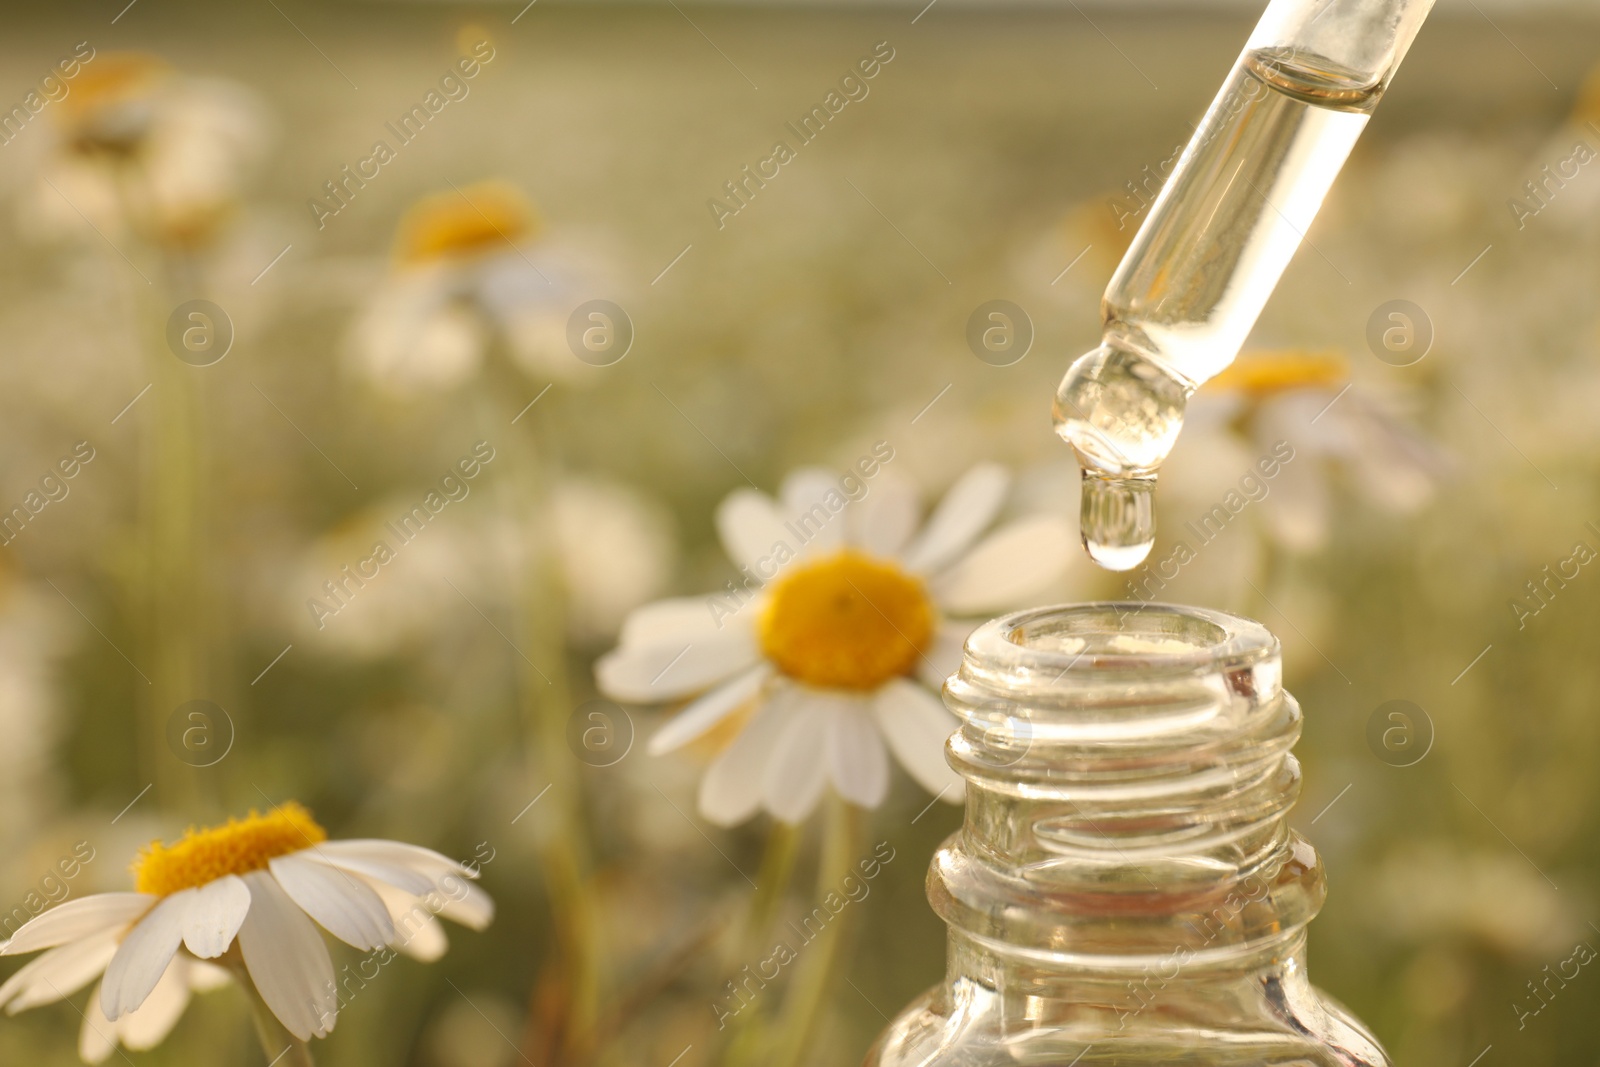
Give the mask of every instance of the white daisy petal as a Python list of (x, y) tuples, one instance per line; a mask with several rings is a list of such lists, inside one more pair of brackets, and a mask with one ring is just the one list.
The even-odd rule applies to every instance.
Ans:
[(106, 1019), (101, 1007), (101, 987), (97, 986), (84, 1011), (84, 1018), (79, 1037), (79, 1056), (87, 1064), (98, 1064), (107, 1060), (116, 1048), (116, 1025)]
[(243, 876), (252, 894), (252, 904), (237, 939), (250, 977), (267, 1006), (291, 1034), (303, 1041), (327, 1035), (333, 1029), (338, 1008), (333, 966), (326, 947), (314, 924), (286, 894), (272, 874), (257, 870)]
[(654, 734), (647, 748), (651, 755), (661, 755), (674, 750), (702, 736), (757, 695), (774, 671), (769, 664), (762, 663), (718, 687), (685, 708)]
[(822, 468), (801, 468), (789, 474), (782, 487), (781, 496), (785, 516), (791, 524), (791, 541), (799, 540), (801, 535), (805, 536), (804, 551), (809, 552), (826, 551), (840, 546), (844, 539), (844, 522), (842, 516), (847, 500), (839, 489), (839, 475)]
[(715, 524), (725, 549), (735, 565), (750, 567), (763, 558), (770, 556), (775, 545), (781, 542), (788, 544), (792, 539), (785, 529), (779, 509), (769, 496), (753, 489), (735, 489), (719, 506), (715, 516)]
[(1326, 544), (1331, 523), (1332, 497), (1327, 471), (1309, 458), (1302, 465), (1284, 468), (1274, 486), (1272, 493), (1261, 502), (1262, 514), (1275, 540), (1290, 551), (1300, 553), (1315, 553)]
[(403, 954), (423, 962), (431, 962), (443, 956), (448, 947), (448, 941), (441, 924), (430, 909), (417, 897), (383, 883), (373, 883), (373, 888), (383, 900), (396, 929), (395, 948)]
[(382, 901), (364, 880), (323, 863), (308, 859), (300, 852), (272, 858), (268, 867), (286, 894), (307, 914), (331, 934), (355, 948), (370, 951), (390, 944), (395, 933), (391, 919)]
[(715, 634), (722, 628), (712, 610), (712, 600), (708, 597), (683, 597), (656, 601), (633, 610), (622, 624), (618, 640), (619, 647), (636, 647), (657, 644), (669, 644), (675, 640), (685, 643)]
[(202, 959), (214, 959), (227, 951), (243, 922), (250, 903), (250, 892), (239, 877), (227, 875), (199, 888), (183, 924), (183, 942), (192, 954)]
[(897, 760), (924, 789), (951, 802), (960, 802), (964, 795), (962, 779), (947, 764), (944, 757), (944, 746), (947, 739), (961, 724), (934, 694), (908, 680), (896, 679), (880, 689), (872, 706), (884, 738)]
[(130, 1050), (141, 1051), (153, 1048), (164, 1040), (176, 1024), (190, 1000), (191, 992), (187, 974), (188, 963), (180, 958), (170, 966), (140, 1007), (116, 1022), (116, 1032), (121, 1044)]
[(935, 600), (945, 609), (956, 615), (984, 613), (1014, 606), (1049, 585), (1067, 568), (1077, 544), (1076, 532), (1068, 521), (1058, 516), (1036, 516), (1008, 524), (986, 538), (932, 583)]
[(487, 928), (493, 920), (495, 909), (492, 899), (480, 888), (465, 882), (457, 882), (438, 891), (437, 914), (474, 930), (481, 931)]
[(53, 947), (134, 922), (156, 904), (158, 897), (139, 893), (105, 893), (69, 901), (41, 914), (23, 925), (10, 940), (0, 947), (0, 955), (24, 954)]
[(379, 839), (348, 839), (320, 844), (310, 858), (337, 863), (340, 858), (362, 858), (406, 868), (435, 882), (450, 874), (476, 878), (476, 873), (461, 863), (436, 851), (408, 843)]
[(962, 554), (991, 522), (999, 511), (1010, 485), (1010, 474), (998, 464), (984, 463), (974, 467), (953, 485), (938, 505), (924, 528), (907, 549), (902, 559), (908, 569), (921, 573), (931, 573), (939, 570)]
[(887, 558), (898, 557), (915, 531), (919, 510), (916, 490), (909, 481), (886, 472), (869, 489), (867, 495), (851, 505), (846, 517), (850, 518), (849, 537), (853, 543), (869, 554)]
[(978, 624), (971, 621), (955, 620), (941, 623), (931, 644), (922, 651), (917, 668), (917, 675), (929, 688), (937, 692), (941, 689), (944, 683), (959, 667), (963, 658), (965, 641)]
[(834, 709), (828, 739), (830, 771), (835, 787), (843, 798), (860, 807), (872, 809), (880, 805), (887, 793), (889, 782), (888, 756), (876, 724), (865, 702), (857, 701)]
[(73, 994), (102, 974), (117, 948), (117, 932), (111, 931), (57, 947), (29, 962), (0, 987), (0, 1003), (9, 1015), (57, 1001)]
[(735, 739), (713, 762), (701, 780), (698, 801), (699, 812), (715, 825), (732, 826), (749, 819), (759, 809), (767, 769), (789, 715), (792, 690), (786, 689), (772, 696), (757, 710)]
[(828, 694), (809, 692), (797, 699), (768, 767), (763, 788), (763, 800), (766, 810), (781, 821), (793, 824), (803, 821), (819, 800), (829, 779), (828, 742), (831, 715), (837, 700)]
[(307, 857), (308, 861), (326, 864), (334, 869), (358, 875), (370, 882), (385, 883), (414, 896), (423, 896), (433, 891), (437, 884), (434, 879), (404, 864), (371, 857), (330, 850), (327, 846), (335, 842), (328, 842), (319, 846), (316, 852)]
[(102, 1009), (109, 1020), (116, 1021), (138, 1008), (165, 973), (182, 941), (184, 925), (197, 894), (195, 889), (184, 889), (165, 897), (127, 932), (107, 968), (101, 987)]
[(677, 640), (642, 647), (617, 649), (603, 656), (595, 666), (596, 679), (601, 691), (613, 699), (639, 703), (657, 703), (688, 696), (726, 679), (755, 662), (759, 654), (752, 632), (732, 628), (715, 637)]

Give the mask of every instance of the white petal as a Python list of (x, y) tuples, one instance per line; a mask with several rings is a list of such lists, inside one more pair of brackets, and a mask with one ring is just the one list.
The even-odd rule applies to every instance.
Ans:
[(829, 778), (828, 740), (830, 732), (830, 715), (839, 699), (827, 694), (808, 692), (798, 699), (780, 738), (764, 782), (763, 799), (766, 810), (780, 820), (793, 824), (803, 821), (820, 799)]
[(789, 474), (781, 489), (782, 508), (789, 522), (788, 539), (791, 544), (805, 538), (804, 544), (793, 545), (808, 552), (836, 549), (844, 541), (844, 502), (836, 513), (824, 500), (831, 493), (840, 502), (846, 500), (839, 488), (839, 475), (823, 468), (802, 468)]
[(940, 690), (947, 679), (958, 670), (963, 659), (965, 642), (977, 625), (973, 621), (946, 621), (940, 624), (933, 642), (924, 649), (919, 659), (917, 675), (927, 686), (935, 691)]
[(758, 708), (740, 733), (709, 767), (700, 784), (698, 803), (699, 811), (708, 821), (721, 826), (731, 826), (750, 818), (759, 808), (767, 770), (784, 726), (788, 720), (792, 689), (785, 689), (774, 695)]
[(156, 986), (138, 1009), (117, 1021), (116, 1030), (120, 1043), (130, 1050), (141, 1051), (155, 1047), (171, 1032), (190, 1000), (191, 991), (188, 979), (186, 961), (180, 959), (170, 966)]
[(379, 383), (399, 392), (414, 392), (454, 385), (472, 372), (479, 362), (485, 343), (483, 325), (477, 312), (450, 299), (448, 270), (416, 270), (403, 275), (386, 285), (356, 322), (349, 343), (349, 354), (357, 367)]
[(762, 663), (718, 687), (685, 708), (653, 735), (647, 748), (651, 755), (660, 755), (674, 750), (702, 736), (758, 694), (772, 673), (771, 665)]
[(394, 928), (383, 902), (364, 880), (355, 875), (305, 857), (307, 853), (295, 853), (274, 858), (268, 867), (286, 894), (307, 914), (337, 938), (358, 949), (369, 951), (388, 945), (394, 939)]
[(107, 1018), (116, 1021), (139, 1007), (165, 973), (182, 940), (184, 925), (197, 894), (195, 889), (185, 889), (163, 898), (145, 917), (135, 924), (122, 941), (106, 970), (101, 989), (102, 1006)]
[(907, 568), (922, 573), (937, 571), (959, 556), (993, 520), (1004, 501), (1010, 482), (1009, 472), (997, 464), (986, 463), (975, 466), (953, 485), (937, 507), (922, 531), (906, 551), (903, 561)]
[(422, 896), (434, 890), (437, 884), (434, 879), (402, 863), (377, 858), (367, 855), (355, 855), (328, 849), (329, 841), (306, 855), (308, 860), (325, 864), (335, 869), (359, 875), (368, 881), (385, 883), (414, 896)]
[(457, 861), (436, 851), (412, 844), (384, 839), (348, 839), (322, 843), (307, 857), (337, 864), (341, 858), (366, 859), (405, 868), (436, 882), (448, 875), (477, 878), (476, 872)]
[(614, 650), (601, 658), (594, 669), (600, 690), (613, 699), (639, 703), (656, 703), (680, 698), (710, 687), (754, 663), (759, 655), (752, 632), (731, 628), (718, 636)]
[(98, 1064), (106, 1060), (116, 1048), (116, 1025), (106, 1019), (101, 1007), (101, 988), (97, 986), (84, 1011), (84, 1018), (79, 1037), (79, 1056), (85, 1063)]
[(985, 539), (955, 565), (935, 579), (932, 590), (939, 605), (954, 614), (984, 613), (1018, 605), (1030, 596), (1043, 590), (1065, 570), (1077, 546), (1076, 532), (1068, 521), (1058, 516), (1036, 516), (1008, 524)]
[(832, 778), (836, 789), (843, 798), (860, 807), (872, 809), (881, 804), (887, 792), (889, 781), (888, 756), (874, 719), (865, 703), (858, 701), (852, 706), (844, 706), (834, 709), (829, 736), (829, 759)]
[(944, 743), (961, 724), (936, 696), (911, 681), (897, 679), (885, 685), (877, 694), (873, 707), (885, 740), (898, 761), (922, 787), (950, 802), (960, 802), (964, 795), (962, 779), (949, 767), (944, 758)]
[(138, 893), (109, 893), (90, 896), (67, 902), (36, 917), (23, 925), (0, 950), (0, 956), (27, 953), (77, 940), (110, 929), (128, 925), (144, 915), (159, 900), (155, 896)]
[(251, 900), (249, 890), (236, 875), (227, 875), (199, 888), (193, 904), (185, 918), (183, 929), (183, 942), (190, 952), (201, 959), (214, 959), (227, 951), (245, 918)]
[(868, 489), (867, 495), (851, 505), (849, 512), (851, 519), (850, 535), (852, 542), (868, 553), (881, 557), (898, 557), (915, 531), (919, 510), (916, 490), (908, 480), (885, 472)]
[(435, 901), (438, 915), (477, 931), (485, 930), (492, 922), (495, 912), (495, 907), (489, 895), (478, 887), (465, 882), (457, 882), (453, 887), (440, 889), (436, 895), (439, 899)]
[(9, 1015), (34, 1007), (55, 1002), (76, 992), (103, 972), (117, 949), (117, 932), (105, 932), (89, 938), (59, 946), (32, 960), (0, 987), (0, 1005), (4, 1005)]
[(672, 598), (647, 604), (632, 611), (622, 625), (618, 640), (619, 646), (630, 647), (678, 642), (684, 644), (703, 637), (713, 635), (721, 628), (712, 609), (713, 596)]
[(737, 566), (753, 566), (758, 560), (770, 556), (776, 543), (788, 544), (792, 539), (785, 529), (779, 510), (770, 497), (754, 489), (743, 488), (734, 490), (719, 506), (715, 516), (715, 524), (727, 553)]
[(256, 871), (243, 876), (252, 893), (252, 904), (238, 937), (245, 965), (262, 999), (291, 1034), (303, 1041), (327, 1035), (334, 1027), (338, 1005), (332, 963), (323, 940), (309, 918), (293, 903), (270, 872)]
[(431, 910), (417, 897), (383, 883), (373, 883), (373, 888), (383, 900), (396, 929), (395, 946), (401, 953), (424, 962), (431, 962), (441, 957), (447, 949), (448, 941), (442, 927)]
[(1282, 546), (1295, 553), (1313, 553), (1321, 549), (1326, 543), (1330, 526), (1331, 494), (1326, 471), (1313, 456), (1303, 461), (1304, 466), (1286, 467), (1280, 474), (1270, 495), (1261, 502), (1262, 513), (1273, 536)]

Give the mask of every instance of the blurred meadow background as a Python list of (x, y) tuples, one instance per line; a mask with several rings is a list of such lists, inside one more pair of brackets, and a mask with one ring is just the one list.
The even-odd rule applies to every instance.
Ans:
[[(51, 899), (129, 888), (127, 865), (145, 843), (295, 797), (338, 837), (388, 837), (480, 857), (499, 915), (485, 934), (458, 929), (437, 965), (398, 960), (354, 994), (316, 1055), (333, 1065), (714, 1064), (749, 1058), (717, 1025), (751, 914), (809, 910), (825, 814), (779, 831), (766, 813), (724, 829), (696, 811), (710, 744), (653, 757), (645, 746), (673, 709), (609, 701), (593, 674), (629, 612), (652, 599), (713, 593), (738, 576), (716, 533), (718, 502), (741, 486), (775, 494), (792, 469), (851, 465), (887, 441), (894, 471), (931, 504), (977, 462), (1012, 471), (1004, 516), (1076, 517), (1076, 467), (1049, 427), (1049, 398), (1067, 362), (1099, 338), (1097, 300), (1168, 160), (1203, 113), (1257, 16), (1253, 6), (916, 6), (205, 4), (142, 0), (14, 10), (0, 45), (0, 106), (18, 104), (84, 42), (69, 89), (0, 137), (0, 511), (14, 518), (0, 538), (0, 911), (26, 919)], [(1586, 971), (1532, 1017), (1529, 983), (1600, 935), (1598, 717), (1600, 399), (1600, 39), (1594, 10), (1441, 2), (1258, 325), (1238, 370), (1206, 389), (1164, 480), (1156, 566), (1187, 536), (1194, 560), (1119, 577), (1063, 556), (1034, 601), (1159, 597), (1259, 617), (1282, 638), (1289, 686), (1305, 707), (1305, 790), (1293, 822), (1325, 854), (1332, 895), (1311, 930), (1312, 978), (1371, 1024), (1398, 1061), (1420, 1067), (1498, 1063), (1595, 1064), (1597, 976)], [(961, 817), (898, 768), (863, 833), (893, 851), (840, 937), (830, 983), (806, 1003), (795, 977), (776, 980), (756, 1007), (774, 1026), (805, 1021), (805, 1063), (856, 1063), (886, 1019), (943, 973), (944, 932), (921, 895), (928, 857)], [(204, 994), (141, 1064), (264, 1063), (235, 990)], [(0, 1020), (0, 1063), (75, 1064), (79, 1014), (63, 1003)], [(871, 56), (878, 70), (809, 142), (787, 130)], [(969, 342), (975, 312), (997, 299), (1025, 344)], [(1187, 528), (1237, 489), (1225, 528), (1201, 546)], [(1295, 454), (1272, 482), (1239, 484), (1280, 440)], [(728, 194), (781, 140), (795, 148), (773, 177)], [(422, 505), (431, 520), (409, 541), (386, 528)], [(390, 132), (417, 104), (429, 109), (405, 139)]]

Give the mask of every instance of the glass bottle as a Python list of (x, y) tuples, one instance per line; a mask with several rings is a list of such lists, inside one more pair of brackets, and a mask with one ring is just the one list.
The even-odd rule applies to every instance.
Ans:
[(948, 976), (893, 1020), (866, 1058), (867, 1067), (1222, 1065), (1386, 1065), (1389, 1061), (1376, 1040), (1349, 1012), (1310, 985), (1306, 971), (1306, 927), (1326, 897), (1323, 870), (1315, 850), (1285, 824), (1302, 782), (1292, 748), (1302, 729), (1298, 703), (1282, 688), (1278, 641), (1262, 625), (1240, 617), (1192, 607), (1101, 603), (1031, 610), (990, 621), (969, 638), (962, 667), (945, 685), (946, 702), (964, 723), (948, 742), (948, 759), (967, 781), (965, 825), (935, 854), (928, 878), (929, 901), (948, 926)]

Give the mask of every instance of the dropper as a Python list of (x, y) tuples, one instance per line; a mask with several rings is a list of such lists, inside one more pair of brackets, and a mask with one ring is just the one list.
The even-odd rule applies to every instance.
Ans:
[(1153, 491), (1159, 469), (1177, 439), (1189, 395), (1233, 361), (1433, 4), (1433, 0), (1272, 0), (1119, 265), (1102, 299), (1103, 342), (1070, 365), (1052, 405), (1056, 432), (1074, 448), (1084, 477), (1080, 523), (1085, 548), (1101, 567), (1125, 571), (1145, 560), (1155, 536)]

